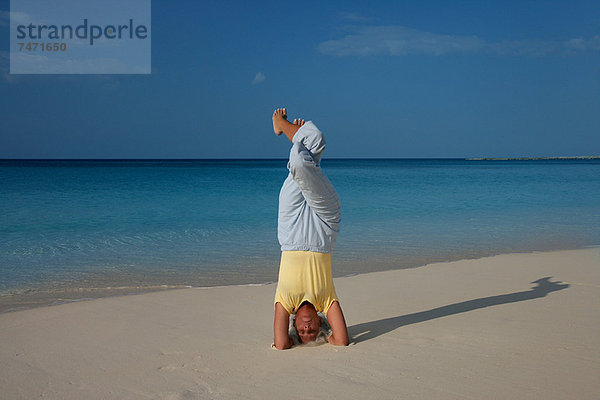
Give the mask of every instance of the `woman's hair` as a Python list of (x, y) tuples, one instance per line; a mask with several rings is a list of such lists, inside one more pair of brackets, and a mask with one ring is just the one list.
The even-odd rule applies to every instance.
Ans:
[[(307, 344), (319, 344), (326, 343), (328, 338), (331, 334), (332, 331), (326, 317), (321, 311), (317, 313), (321, 321), (319, 332), (314, 342), (311, 342)], [(308, 343), (302, 343), (296, 329), (295, 322), (296, 318), (296, 314), (290, 315), (288, 332), (289, 336), (293, 343), (293, 345), (305, 345)]]

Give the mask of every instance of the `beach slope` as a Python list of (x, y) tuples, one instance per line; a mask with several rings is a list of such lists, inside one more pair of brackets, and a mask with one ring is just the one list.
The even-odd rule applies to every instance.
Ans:
[(600, 248), (588, 248), (579, 250), (503, 255), (481, 259), (433, 264), (418, 268), (372, 273), (334, 280), (348, 322), (351, 344), (348, 348), (325, 345), (279, 351), (271, 349), (274, 285), (186, 289), (109, 298), (0, 314), (0, 399), (250, 399), (368, 398), (373, 399), (588, 399), (600, 397)]

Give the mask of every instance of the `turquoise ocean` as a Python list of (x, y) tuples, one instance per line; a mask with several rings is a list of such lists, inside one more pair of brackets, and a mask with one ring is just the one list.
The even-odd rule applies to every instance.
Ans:
[[(277, 238), (277, 206), (279, 189), (287, 174), (286, 160), (0, 160), (0, 312), (53, 303), (168, 288), (267, 283), (277, 281), (279, 254)], [(600, 245), (600, 160), (504, 160), (422, 159), (324, 159), (321, 165), (340, 195), (342, 206), (341, 230), (333, 257), (334, 277), (379, 270), (416, 267), (432, 262), (481, 257), (503, 253), (569, 249)]]

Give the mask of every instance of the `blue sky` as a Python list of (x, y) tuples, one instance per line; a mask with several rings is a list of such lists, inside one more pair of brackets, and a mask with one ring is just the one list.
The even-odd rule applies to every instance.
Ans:
[(9, 1), (0, 0), (0, 158), (286, 158), (289, 144), (273, 134), (270, 120), (273, 108), (286, 106), (291, 116), (313, 120), (326, 135), (328, 146), (326, 157), (438, 157), (600, 155), (600, 1), (350, 1), (338, 2), (152, 1), (152, 75), (9, 75)]

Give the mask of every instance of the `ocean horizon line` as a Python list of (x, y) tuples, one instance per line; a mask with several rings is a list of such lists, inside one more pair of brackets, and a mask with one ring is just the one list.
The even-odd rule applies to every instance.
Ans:
[[(176, 162), (217, 161), (276, 161), (287, 160), (287, 157), (266, 157), (264, 158), (0, 158), (0, 162), (38, 161), (47, 162), (137, 162), (159, 162), (172, 161)], [(326, 160), (340, 160), (344, 161), (359, 160), (432, 160), (483, 161), (523, 161), (546, 160), (596, 160), (600, 159), (600, 155), (582, 155), (578, 156), (540, 156), (530, 157), (526, 156), (512, 157), (413, 157), (327, 157)]]

